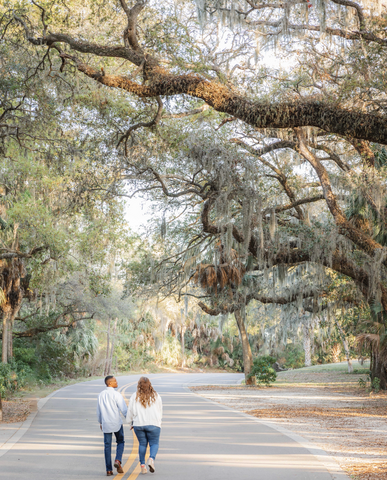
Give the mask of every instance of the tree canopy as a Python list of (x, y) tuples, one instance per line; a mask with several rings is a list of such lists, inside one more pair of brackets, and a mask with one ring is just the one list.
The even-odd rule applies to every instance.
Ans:
[[(138, 256), (127, 262), (127, 289), (142, 288), (168, 296), (198, 296), (202, 310), (212, 315), (234, 313), (243, 338), (245, 308), (250, 301), (294, 307), (294, 317), (321, 316), (340, 305), (356, 309), (361, 302), (380, 327), (369, 333), (379, 335), (379, 344), (372, 343), (374, 373), (387, 382), (385, 330), (387, 303), (386, 266), (386, 188), (387, 132), (385, 82), (387, 72), (385, 62), (387, 11), (383, 1), (322, 0), (250, 1), (223, 0), (117, 1), (49, 1), (6, 3), (1, 7), (2, 48), (6, 57), (1, 131), (6, 159), (13, 148), (24, 152), (39, 144), (52, 168), (63, 169), (71, 186), (66, 191), (74, 213), (70, 223), (83, 226), (95, 216), (94, 207), (106, 219), (118, 199), (137, 194), (155, 204), (154, 233), (139, 249)], [(33, 248), (48, 248), (49, 243), (40, 240), (22, 251), (32, 256)], [(79, 159), (79, 168), (67, 164), (70, 158)], [(15, 251), (10, 235), (8, 253)], [(114, 230), (110, 222), (107, 235)]]

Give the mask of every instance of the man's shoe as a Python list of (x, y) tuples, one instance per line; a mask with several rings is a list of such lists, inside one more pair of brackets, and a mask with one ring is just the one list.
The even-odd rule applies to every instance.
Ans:
[(113, 471), (107, 471), (107, 476), (113, 476), (114, 475)]
[(124, 471), (121, 465), (121, 462), (119, 460), (115, 460), (114, 465), (114, 466), (117, 470), (117, 473), (124, 473)]
[(147, 465), (141, 465), (141, 473), (143, 474), (147, 474), (148, 472), (146, 466)]
[(155, 467), (153, 458), (149, 457), (148, 462), (147, 461), (149, 469), (151, 473), (154, 473), (155, 471)]

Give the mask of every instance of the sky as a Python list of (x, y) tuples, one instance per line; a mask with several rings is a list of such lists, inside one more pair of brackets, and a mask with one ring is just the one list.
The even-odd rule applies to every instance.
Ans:
[(151, 202), (147, 201), (143, 199), (135, 197), (126, 201), (125, 216), (131, 230), (141, 233), (141, 226), (146, 224), (146, 222), (152, 218), (151, 207)]

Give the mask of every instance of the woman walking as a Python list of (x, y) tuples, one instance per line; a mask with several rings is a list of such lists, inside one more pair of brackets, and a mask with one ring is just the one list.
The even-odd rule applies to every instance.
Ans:
[(139, 456), (142, 474), (147, 474), (147, 468), (145, 462), (145, 456), (148, 443), (150, 447), (150, 455), (147, 463), (151, 473), (155, 473), (155, 460), (159, 446), (159, 440), (161, 428), (162, 412), (162, 403), (161, 398), (153, 388), (150, 381), (147, 377), (141, 377), (138, 383), (136, 392), (131, 396), (128, 407), (126, 421), (131, 424), (139, 442)]

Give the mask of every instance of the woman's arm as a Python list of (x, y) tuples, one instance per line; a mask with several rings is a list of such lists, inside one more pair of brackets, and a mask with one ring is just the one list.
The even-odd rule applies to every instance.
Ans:
[(129, 401), (126, 418), (127, 423), (132, 424), (133, 424), (133, 419), (135, 415), (134, 410), (134, 406), (133, 395), (132, 395)]
[(163, 413), (163, 409), (161, 396), (159, 394), (158, 396), (158, 409), (160, 417), (160, 424), (162, 419)]

